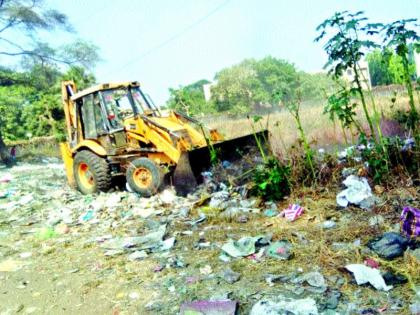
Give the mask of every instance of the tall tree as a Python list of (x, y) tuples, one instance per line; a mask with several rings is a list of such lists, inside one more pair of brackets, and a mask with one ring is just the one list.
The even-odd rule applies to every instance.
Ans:
[(190, 115), (195, 115), (205, 113), (209, 113), (213, 111), (213, 108), (211, 103), (206, 102), (204, 95), (203, 85), (210, 83), (209, 81), (203, 79), (191, 84), (186, 86), (182, 86), (177, 89), (169, 89), (170, 97), (167, 103), (168, 108), (170, 108), (182, 111)]
[(293, 93), (300, 84), (300, 78), (295, 66), (287, 61), (268, 56), (261, 60), (247, 59), (240, 63), (229, 68), (224, 69), (216, 74), (217, 85), (212, 90), (212, 97), (214, 100), (218, 111), (230, 110), (234, 112), (241, 113), (247, 112), (260, 106), (266, 106), (271, 107), (278, 104), (277, 96), (279, 93), (283, 95), (292, 95)]
[[(40, 40), (39, 31), (46, 31), (53, 32), (57, 30), (72, 32), (73, 30), (65, 14), (56, 10), (48, 8), (47, 4), (41, 0), (0, 0), (0, 55), (4, 58), (17, 58), (17, 61), (26, 65), (31, 65), (38, 64), (42, 66), (46, 65), (50, 66), (57, 63), (73, 65), (93, 66), (98, 59), (97, 50), (95, 46), (87, 42), (79, 40), (71, 44), (60, 47), (52, 47), (47, 43)], [(0, 119), (0, 159), (8, 165), (11, 161), (10, 156), (2, 138), (2, 134), (1, 130), (4, 128)], [(7, 104), (3, 104), (3, 107), (7, 106)]]

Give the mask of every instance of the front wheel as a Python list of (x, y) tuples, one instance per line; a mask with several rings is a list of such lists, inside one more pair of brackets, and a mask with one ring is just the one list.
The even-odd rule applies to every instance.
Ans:
[(111, 180), (109, 172), (109, 166), (107, 162), (102, 158), (90, 151), (85, 150), (77, 153), (74, 160), (73, 168), (75, 180), (78, 188), (83, 194), (91, 194), (96, 193), (100, 191), (105, 191), (109, 190), (111, 184)]
[(158, 166), (151, 160), (147, 158), (139, 158), (132, 161), (127, 169), (126, 178), (129, 185), (134, 191), (140, 194), (145, 197), (149, 197), (156, 194), (161, 184), (161, 174)]

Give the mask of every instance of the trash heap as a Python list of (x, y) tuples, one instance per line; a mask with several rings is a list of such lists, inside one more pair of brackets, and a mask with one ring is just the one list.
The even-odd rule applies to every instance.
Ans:
[(420, 309), (419, 278), (415, 271), (420, 266), (418, 192), (417, 188), (385, 193), (377, 188), (372, 189), (367, 179), (350, 170), (343, 170), (343, 186), (337, 192), (328, 190), (315, 193), (297, 193), (282, 201), (269, 202), (250, 196), (247, 182), (231, 180), (249, 166), (225, 163), (218, 169), (203, 173), (204, 183), (192, 194), (179, 198), (169, 186), (152, 198), (143, 198), (127, 191), (116, 191), (87, 197), (67, 187), (61, 162), (54, 159), (46, 159), (33, 164), (21, 163), (11, 169), (0, 169), (0, 313), (44, 314), (66, 312), (75, 314), (93, 312), (119, 314), (304, 314), (418, 314)]

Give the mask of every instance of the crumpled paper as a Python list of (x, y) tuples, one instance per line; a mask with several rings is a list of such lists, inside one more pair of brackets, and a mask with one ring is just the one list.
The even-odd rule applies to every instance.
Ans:
[(379, 290), (388, 291), (394, 287), (386, 285), (385, 281), (382, 276), (379, 270), (366, 266), (362, 264), (350, 264), (345, 266), (346, 269), (353, 273), (355, 279), (357, 284), (360, 285), (367, 283), (370, 283), (375, 289)]
[(353, 175), (349, 175), (343, 182), (343, 183), (347, 188), (338, 194), (336, 197), (337, 204), (342, 207), (346, 207), (350, 204), (353, 204), (359, 206), (364, 209), (368, 209), (374, 205), (375, 199), (366, 178)]

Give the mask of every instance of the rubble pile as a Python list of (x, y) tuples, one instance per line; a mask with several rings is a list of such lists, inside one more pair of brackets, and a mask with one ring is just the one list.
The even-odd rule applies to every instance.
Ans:
[[(385, 212), (390, 202), (376, 195), (365, 178), (343, 173), (344, 189), (337, 194), (329, 191), (316, 194), (297, 194), (278, 202), (265, 202), (249, 195), (246, 182), (236, 187), (229, 178), (221, 181), (221, 174), (204, 173), (204, 182), (194, 193), (184, 197), (178, 197), (170, 186), (153, 197), (143, 198), (127, 191), (115, 191), (92, 196), (85, 196), (67, 186), (62, 164), (53, 158), (32, 164), (21, 162), (11, 169), (0, 169), (0, 314), (91, 313), (94, 308), (97, 313), (128, 314), (376, 314), (382, 313), (398, 314), (419, 312), (420, 304), (417, 277), (413, 277), (411, 271), (419, 267), (418, 242), (412, 224), (401, 220), (410, 220), (416, 215), (419, 192), (416, 188), (405, 190), (406, 197), (398, 196), (400, 204), (391, 203), (392, 213)], [(233, 164), (227, 162), (221, 166), (231, 176), (241, 173)], [(407, 226), (402, 234), (400, 225)]]

